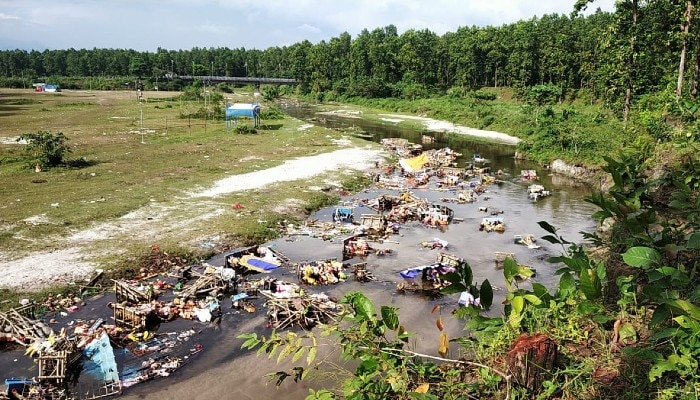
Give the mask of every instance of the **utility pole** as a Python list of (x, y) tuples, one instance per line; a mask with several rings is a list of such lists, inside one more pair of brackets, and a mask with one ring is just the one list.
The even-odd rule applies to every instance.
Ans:
[(140, 88), (139, 86), (138, 92), (138, 96), (140, 112), (140, 126), (141, 140), (141, 144), (145, 144), (144, 137), (143, 118), (142, 97), (142, 93)]

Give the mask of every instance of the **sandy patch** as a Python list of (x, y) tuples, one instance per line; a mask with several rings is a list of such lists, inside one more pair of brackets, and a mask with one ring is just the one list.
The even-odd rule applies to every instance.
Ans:
[(18, 135), (14, 137), (0, 137), (0, 144), (27, 144), (27, 140), (19, 140), (19, 139)]
[(45, 213), (41, 213), (43, 214), (33, 216), (26, 218), (22, 221), (30, 225), (38, 225), (49, 224), (50, 222), (48, 218)]
[[(278, 182), (305, 179), (331, 171), (368, 170), (378, 161), (383, 159), (381, 151), (369, 148), (344, 148), (332, 152), (290, 160), (279, 166), (250, 173), (232, 176), (216, 182), (211, 188), (184, 196), (167, 203), (153, 202), (112, 221), (95, 225), (89, 229), (75, 232), (62, 240), (57, 239), (53, 250), (38, 252), (19, 259), (14, 259), (8, 254), (0, 254), (0, 287), (21, 288), (28, 290), (37, 290), (53, 284), (77, 282), (90, 278), (99, 265), (88, 259), (99, 247), (114, 254), (121, 252), (121, 239), (126, 237), (152, 243), (177, 233), (200, 231), (196, 236), (207, 237), (205, 222), (230, 211), (230, 205), (205, 199), (233, 192), (257, 189)], [(289, 199), (280, 209), (290, 211), (299, 207), (293, 199)], [(30, 220), (34, 223), (43, 223), (40, 215)]]
[(401, 122), (405, 120), (404, 119), (396, 118), (388, 118), (384, 117), (379, 119), (382, 121), (387, 122), (388, 122), (396, 124)]
[(319, 174), (330, 171), (344, 169), (365, 170), (371, 167), (375, 161), (381, 160), (381, 153), (376, 150), (357, 148), (349, 148), (327, 153), (290, 160), (279, 166), (246, 174), (233, 176), (216, 182), (212, 188), (196, 193), (191, 194), (195, 197), (213, 197), (238, 191), (255, 189), (278, 182), (307, 179)]
[(393, 120), (414, 120), (422, 122), (426, 129), (430, 131), (437, 132), (453, 133), (478, 137), (488, 139), (497, 142), (514, 145), (519, 143), (521, 139), (504, 133), (493, 131), (477, 129), (455, 124), (451, 122), (432, 119), (425, 117), (390, 114), (379, 114), (383, 118), (389, 118)]
[(315, 125), (311, 124), (304, 124), (297, 128), (298, 131), (304, 131), (309, 129), (313, 127)]
[(319, 112), (316, 114), (325, 115), (338, 115), (349, 118), (360, 118), (362, 111), (357, 110), (343, 109), (338, 109), (340, 110), (327, 111)]

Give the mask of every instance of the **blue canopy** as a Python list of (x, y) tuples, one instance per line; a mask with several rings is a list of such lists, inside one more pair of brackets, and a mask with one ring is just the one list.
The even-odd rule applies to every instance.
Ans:
[(235, 103), (233, 104), (228, 104), (226, 108), (226, 125), (228, 129), (232, 120), (234, 126), (237, 122), (238, 118), (244, 117), (245, 118), (252, 118), (254, 126), (258, 127), (260, 120), (260, 112), (261, 108), (259, 103)]

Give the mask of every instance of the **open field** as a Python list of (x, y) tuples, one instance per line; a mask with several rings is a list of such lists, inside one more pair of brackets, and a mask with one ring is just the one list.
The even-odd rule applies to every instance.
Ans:
[[(145, 92), (142, 106), (144, 134), (140, 133), (141, 113), (135, 92), (106, 92), (66, 91), (59, 93), (35, 93), (30, 90), (1, 90), (0, 95), (0, 283), (0, 288), (38, 289), (53, 284), (64, 284), (88, 274), (95, 268), (110, 268), (120, 266), (155, 246), (162, 248), (183, 248), (204, 253), (239, 245), (238, 240), (268, 239), (279, 220), (304, 218), (309, 209), (333, 202), (336, 191), (352, 184), (361, 174), (356, 173), (378, 157), (378, 149), (358, 139), (343, 138), (341, 133), (310, 125), (291, 118), (275, 121), (263, 121), (264, 127), (255, 134), (240, 135), (226, 129), (223, 121), (181, 120), (180, 114), (199, 108), (201, 104), (178, 100), (177, 93)], [(35, 173), (23, 145), (14, 141), (20, 134), (39, 131), (64, 132), (72, 151), (67, 157), (76, 167), (62, 167)], [(254, 102), (250, 94), (228, 95), (230, 101)], [(224, 180), (237, 174), (241, 179)]]

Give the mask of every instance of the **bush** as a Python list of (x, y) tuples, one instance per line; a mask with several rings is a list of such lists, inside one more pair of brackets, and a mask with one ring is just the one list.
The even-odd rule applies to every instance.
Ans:
[(535, 104), (540, 106), (550, 104), (556, 104), (559, 100), (562, 94), (562, 89), (556, 85), (550, 84), (544, 85), (537, 85), (530, 87), (527, 91), (525, 98), (528, 103)]
[(477, 90), (475, 91), (470, 93), (470, 96), (475, 99), (484, 100), (496, 100), (497, 97), (495, 93), (490, 92), (482, 90)]
[(43, 167), (52, 167), (60, 165), (64, 162), (64, 156), (72, 151), (65, 143), (67, 139), (61, 131), (54, 134), (49, 131), (39, 131), (36, 133), (26, 133), (21, 135), (18, 140), (25, 140), (28, 144), (26, 149), (33, 155), (32, 165), (38, 164)]

